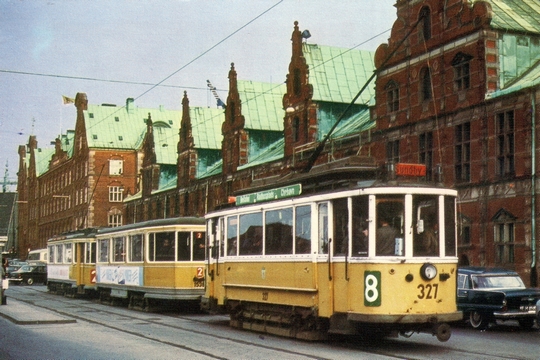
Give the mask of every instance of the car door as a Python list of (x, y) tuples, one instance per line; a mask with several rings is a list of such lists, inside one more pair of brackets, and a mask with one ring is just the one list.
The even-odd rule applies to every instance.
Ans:
[(458, 274), (457, 296), (458, 308), (460, 310), (462, 310), (463, 306), (468, 303), (469, 295), (469, 293), (471, 289), (469, 276), (466, 274)]

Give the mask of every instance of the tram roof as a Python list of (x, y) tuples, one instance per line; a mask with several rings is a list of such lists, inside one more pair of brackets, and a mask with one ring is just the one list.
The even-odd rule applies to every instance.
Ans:
[(163, 226), (172, 225), (204, 225), (205, 223), (204, 218), (196, 217), (177, 217), (175, 218), (171, 218), (150, 220), (142, 222), (124, 225), (117, 227), (111, 227), (99, 229), (97, 235), (135, 229), (149, 227)]

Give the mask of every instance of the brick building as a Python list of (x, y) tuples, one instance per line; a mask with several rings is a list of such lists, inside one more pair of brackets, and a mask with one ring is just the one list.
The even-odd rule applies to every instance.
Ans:
[[(141, 182), (122, 186), (133, 190), (124, 202), (126, 223), (165, 217), (189, 215), (202, 216), (208, 211), (226, 204), (229, 198), (269, 184), (285, 176), (308, 177), (316, 172), (338, 180), (340, 168), (359, 169), (389, 162), (425, 163), (428, 177), (459, 189), (459, 256), (462, 262), (474, 265), (495, 265), (517, 270), (530, 285), (537, 285), (537, 167), (538, 95), (540, 72), (540, 10), (534, 0), (396, 0), (397, 15), (388, 43), (380, 45), (375, 53), (309, 44), (296, 22), (292, 35), (292, 54), (285, 84), (265, 84), (238, 80), (234, 64), (229, 72), (229, 91), (225, 109), (191, 108), (185, 94), (181, 116), (175, 124), (159, 121), (152, 112), (140, 133), (141, 144), (132, 147), (136, 168), (129, 174), (141, 175)], [(47, 187), (46, 176), (36, 177), (36, 145), (31, 137), (28, 147), (30, 159), (20, 163), (26, 184), (19, 196), (39, 184), (42, 197), (53, 195)], [(37, 231), (39, 223), (45, 225), (76, 223), (59, 217), (54, 221), (35, 217), (26, 219), (30, 231)], [(68, 164), (71, 158), (62, 153), (67, 136), (60, 139), (53, 160)], [(98, 164), (92, 163), (86, 182), (96, 184)], [(94, 153), (90, 148), (79, 164), (86, 164)], [(102, 155), (100, 164), (111, 158), (109, 147)], [(104, 214), (111, 214), (111, 203), (103, 206)], [(313, 188), (332, 184), (328, 182), (309, 185)], [(176, 143), (161, 144), (162, 139), (174, 139)], [(26, 158), (26, 148), (20, 148), (21, 160)], [(84, 226), (95, 226), (97, 215)], [(115, 179), (109, 178), (102, 186), (107, 186)], [(375, 83), (368, 83), (375, 71)], [(54, 165), (47, 171), (53, 176)], [(105, 190), (99, 199), (105, 200)]]
[[(28, 144), (19, 147), (18, 191), (19, 195), (18, 252), (20, 257), (24, 258), (30, 249), (45, 248), (49, 237), (65, 232), (83, 228), (121, 225), (124, 221), (123, 216), (123, 199), (128, 194), (137, 192), (141, 165), (144, 160), (144, 155), (140, 150), (149, 118), (165, 127), (179, 128), (180, 111), (167, 111), (162, 108), (156, 109), (137, 108), (132, 99), (128, 99), (125, 106), (120, 107), (108, 104), (90, 106), (85, 93), (78, 93), (74, 101), (77, 111), (75, 129), (59, 136), (54, 143), (54, 147), (38, 147), (38, 142), (35, 136), (30, 136)], [(179, 138), (171, 139), (171, 147), (176, 147)]]
[(536, 154), (538, 147), (535, 142), (538, 94), (532, 73), (537, 73), (540, 56), (540, 10), (536, 1), (480, 1), (400, 0), (396, 2), (397, 16), (389, 41), (378, 48), (375, 58), (377, 69), (375, 119), (377, 124), (371, 153), (378, 159), (407, 162), (422, 162), (428, 166), (428, 176), (434, 177), (438, 168), (442, 168), (445, 184), (459, 189), (459, 220), (460, 224), (459, 253), (463, 264), (500, 266), (516, 270), (533, 285), (537, 285), (536, 262), (537, 237), (535, 228), (537, 208), (536, 201)]

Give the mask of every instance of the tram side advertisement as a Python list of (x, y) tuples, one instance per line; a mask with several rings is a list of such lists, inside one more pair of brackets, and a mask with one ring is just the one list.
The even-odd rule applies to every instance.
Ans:
[(130, 267), (110, 266), (97, 266), (97, 283), (120, 285), (143, 286), (143, 268), (134, 266)]

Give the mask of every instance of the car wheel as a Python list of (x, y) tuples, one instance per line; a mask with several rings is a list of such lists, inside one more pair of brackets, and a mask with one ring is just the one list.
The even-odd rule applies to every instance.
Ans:
[(486, 315), (476, 311), (472, 311), (469, 317), (470, 323), (472, 327), (479, 330), (486, 330), (489, 324), (489, 320), (487, 316)]
[(518, 320), (520, 327), (524, 329), (530, 330), (534, 325), (534, 318), (525, 318), (527, 319), (522, 319)]
[(32, 285), (34, 282), (33, 278), (28, 278), (26, 282), (28, 285)]

